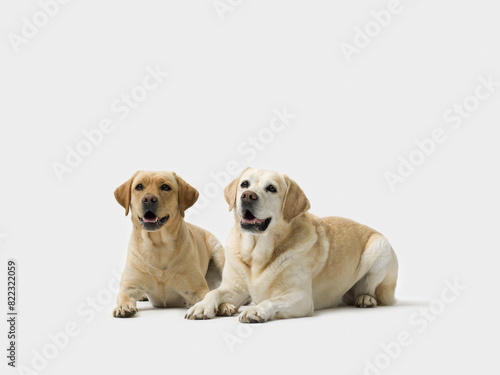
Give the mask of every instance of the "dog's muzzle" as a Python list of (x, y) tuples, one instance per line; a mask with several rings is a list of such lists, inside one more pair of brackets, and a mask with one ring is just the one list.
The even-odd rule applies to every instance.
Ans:
[(155, 195), (151, 194), (146, 194), (141, 201), (143, 216), (138, 217), (141, 224), (145, 230), (150, 231), (154, 231), (158, 229), (166, 223), (169, 219), (169, 215), (162, 217), (157, 216), (156, 211), (157, 213), (158, 199)]
[(249, 209), (245, 209), (243, 214), (241, 218), (240, 227), (244, 230), (253, 232), (260, 233), (265, 231), (269, 225), (271, 221), (271, 217), (264, 219), (258, 219)]

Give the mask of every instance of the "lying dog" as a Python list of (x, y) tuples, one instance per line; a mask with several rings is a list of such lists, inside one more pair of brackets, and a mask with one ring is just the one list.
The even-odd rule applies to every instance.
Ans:
[(297, 183), (283, 174), (255, 169), (247, 169), (225, 188), (225, 197), (230, 210), (234, 210), (235, 224), (229, 236), (226, 251), (227, 260), (220, 287), (208, 293), (204, 299), (189, 309), (186, 318), (191, 319), (201, 319), (212, 318), (224, 303), (223, 315), (232, 315), (250, 296), (256, 304), (240, 314), (239, 320), (244, 323), (263, 322), (273, 319), (311, 316), (314, 310), (337, 306), (343, 302), (360, 307), (370, 307), (393, 304), (398, 270), (397, 258), (389, 242), (375, 230), (347, 219), (336, 217), (320, 218), (306, 212), (310, 207), (309, 201)]
[(125, 215), (129, 214), (129, 206), (132, 213), (133, 231), (130, 239), (126, 264), (121, 280), (117, 306), (112, 313), (116, 317), (131, 317), (137, 312), (136, 301), (147, 297), (155, 307), (170, 307), (189, 306), (203, 299), (206, 294), (220, 284), (222, 270), (224, 265), (224, 251), (218, 240), (210, 233), (183, 220), (184, 212), (195, 203), (199, 195), (198, 191), (172, 172), (148, 172), (140, 171), (115, 190), (115, 198), (125, 209)]

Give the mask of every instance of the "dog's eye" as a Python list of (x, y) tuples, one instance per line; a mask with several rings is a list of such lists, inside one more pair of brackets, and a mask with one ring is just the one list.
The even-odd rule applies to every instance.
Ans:
[(135, 188), (135, 190), (139, 190), (137, 191), (143, 190), (143, 185), (142, 184), (138, 184)]
[(171, 189), (171, 187), (166, 184), (164, 184), (161, 186), (161, 190), (166, 191), (172, 190)]
[(249, 184), (249, 182), (247, 181), (245, 181), (241, 183), (240, 187), (243, 188), (248, 188)]
[(270, 186), (267, 186), (266, 190), (270, 192), (275, 193), (277, 192), (276, 188), (272, 185), (268, 185)]

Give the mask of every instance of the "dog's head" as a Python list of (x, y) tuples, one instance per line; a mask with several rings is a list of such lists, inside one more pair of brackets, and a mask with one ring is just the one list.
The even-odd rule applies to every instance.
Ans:
[(225, 198), (229, 206), (230, 211), (235, 209), (235, 215), (240, 224), (241, 230), (260, 234), (274, 227), (279, 227), (284, 224), (289, 224), (293, 219), (306, 212), (310, 207), (309, 201), (298, 184), (287, 176), (276, 172), (247, 168), (239, 177), (231, 182), (225, 189)]
[(119, 204), (125, 208), (125, 214), (128, 215), (130, 209), (132, 211), (133, 221), (137, 221), (145, 231), (155, 231), (159, 229), (169, 221), (177, 220), (180, 217), (184, 217), (185, 210), (193, 205), (197, 200), (199, 195), (198, 191), (187, 183), (173, 172), (154, 172), (138, 171), (131, 178), (115, 190), (114, 195)]

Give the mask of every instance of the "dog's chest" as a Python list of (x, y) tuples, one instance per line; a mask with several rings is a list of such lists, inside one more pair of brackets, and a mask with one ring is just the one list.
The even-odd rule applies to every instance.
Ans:
[(147, 294), (150, 301), (155, 307), (185, 307), (186, 303), (184, 299), (172, 288), (168, 286), (163, 284), (157, 283), (157, 284), (152, 286), (152, 287)]
[(184, 299), (174, 287), (175, 279), (178, 275), (173, 269), (167, 268), (163, 270), (157, 269), (150, 269), (149, 271), (150, 280), (147, 294), (152, 304), (156, 307), (183, 307), (187, 305)]
[(176, 276), (176, 273), (171, 268), (160, 269), (146, 265), (144, 268), (148, 280), (146, 288), (148, 296), (153, 305), (157, 307), (176, 306), (184, 306), (184, 300), (172, 286), (173, 280)]
[(140, 255), (134, 252), (132, 254), (134, 262), (142, 274), (142, 285), (145, 289), (149, 299), (153, 305), (158, 307), (173, 306), (185, 306), (184, 300), (176, 291), (172, 286), (177, 276), (176, 268), (170, 266), (173, 261), (168, 255), (170, 249), (154, 246), (145, 247), (145, 251)]
[(252, 299), (257, 303), (270, 297), (272, 284), (276, 277), (276, 269), (273, 264), (271, 264), (274, 242), (271, 240), (264, 240), (253, 244), (251, 243), (244, 243), (241, 254), (244, 265), (241, 270), (244, 275)]

